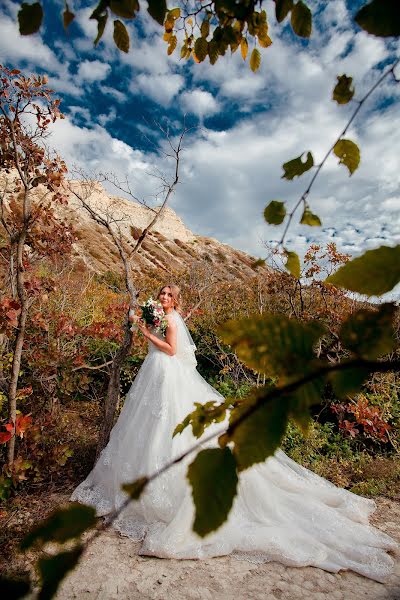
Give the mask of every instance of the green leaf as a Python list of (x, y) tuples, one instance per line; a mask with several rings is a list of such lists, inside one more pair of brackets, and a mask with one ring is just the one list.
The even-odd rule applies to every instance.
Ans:
[(223, 340), (233, 347), (239, 358), (248, 366), (258, 372), (273, 376), (278, 376), (280, 384), (290, 383), (300, 378), (315, 368), (315, 360), (319, 366), (314, 351), (314, 345), (323, 334), (325, 330), (323, 326), (316, 322), (304, 323), (279, 314), (266, 314), (249, 318), (229, 321), (220, 328), (220, 333)]
[(20, 9), (18, 13), (19, 30), (21, 35), (30, 35), (38, 31), (42, 23), (43, 17), (43, 10), (41, 4), (38, 2), (32, 4), (28, 4), (23, 2)]
[(287, 269), (296, 279), (300, 279), (301, 272), (300, 267), (300, 260), (296, 252), (285, 250), (286, 260), (286, 261), (285, 265)]
[(116, 45), (122, 52), (128, 53), (130, 44), (129, 35), (124, 24), (119, 20), (114, 20), (114, 29), (113, 38)]
[(134, 19), (136, 16), (136, 12), (138, 12), (140, 7), (139, 6), (138, 0), (110, 0), (110, 8), (113, 13), (117, 16), (127, 19)]
[(74, 19), (75, 18), (75, 14), (71, 12), (67, 3), (66, 3), (64, 12), (63, 13), (63, 21), (64, 29), (67, 30), (67, 29)]
[(311, 420), (309, 408), (314, 405), (320, 404), (325, 386), (325, 379), (322, 377), (317, 377), (308, 383), (301, 386), (295, 391), (288, 395), (290, 415), (302, 431), (306, 433)]
[(261, 56), (260, 51), (256, 48), (254, 48), (251, 54), (250, 59), (250, 67), (253, 72), (255, 72), (259, 69), (261, 62)]
[(142, 477), (131, 483), (127, 483), (122, 485), (122, 489), (129, 495), (132, 500), (136, 500), (140, 498), (141, 494), (142, 494), (148, 483), (148, 477)]
[(175, 427), (172, 437), (174, 437), (177, 435), (181, 433), (188, 427), (191, 422), (191, 417), (192, 413), (190, 413), (190, 414), (186, 416), (184, 420)]
[(256, 463), (264, 462), (278, 448), (286, 430), (289, 408), (282, 398), (276, 398), (269, 400), (263, 404), (252, 414), (235, 426), (240, 417), (263, 396), (259, 391), (252, 399), (248, 399), (232, 412), (230, 426), (234, 430), (230, 433), (228, 429), (229, 441), (234, 441), (234, 448), (233, 452), (239, 471), (245, 470)]
[(303, 214), (300, 223), (305, 225), (314, 226), (321, 226), (322, 224), (320, 219), (317, 214), (312, 213), (308, 207), (309, 206), (305, 206)]
[(83, 551), (83, 546), (79, 546), (69, 551), (61, 552), (59, 554), (49, 557), (39, 559), (38, 566), (41, 577), (41, 589), (38, 595), (38, 600), (49, 600), (54, 597), (59, 586), (66, 574), (76, 566)]
[(211, 40), (208, 44), (208, 53), (211, 65), (215, 64), (218, 59), (219, 55), (218, 43), (214, 40)]
[(275, 11), (277, 20), (279, 23), (283, 21), (289, 12), (290, 11), (292, 10), (293, 6), (293, 0), (275, 0)]
[(226, 447), (205, 449), (198, 454), (188, 469), (187, 477), (192, 487), (192, 493), (196, 511), (193, 530), (202, 537), (215, 530), (226, 521), (236, 493), (238, 480), (235, 460), (230, 449)]
[(291, 13), (291, 23), (293, 30), (299, 37), (308, 38), (310, 37), (312, 30), (312, 15), (310, 9), (300, 0), (293, 6)]
[(173, 437), (179, 433), (182, 433), (187, 426), (191, 425), (194, 437), (199, 438), (203, 435), (205, 428), (214, 423), (222, 422), (225, 418), (227, 409), (229, 405), (229, 401), (228, 400), (222, 403), (214, 401), (209, 401), (203, 404), (195, 402), (195, 410), (188, 414), (182, 422), (177, 425), (173, 433)]
[(286, 215), (286, 211), (284, 203), (282, 201), (278, 201), (272, 200), (267, 206), (264, 211), (264, 217), (267, 222), (271, 224), (278, 225), (282, 223)]
[(194, 47), (194, 51), (197, 58), (199, 62), (200, 62), (204, 61), (208, 54), (208, 42), (202, 37), (200, 37), (196, 39)]
[(91, 16), (91, 20), (93, 18), (97, 20), (98, 24), (98, 33), (95, 40), (94, 41), (94, 46), (96, 46), (100, 40), (104, 32), (104, 31), (108, 17), (108, 13), (104, 14), (106, 15), (99, 15), (95, 17)]
[(370, 371), (364, 367), (354, 367), (338, 371), (334, 371), (328, 375), (328, 379), (331, 383), (335, 394), (338, 398), (344, 398), (355, 394), (360, 391), (363, 385), (370, 375)]
[(373, 1), (361, 8), (355, 17), (355, 22), (364, 30), (373, 35), (381, 37), (400, 36), (400, 13), (398, 0), (371, 0)]
[(163, 25), (167, 9), (166, 0), (148, 0), (148, 11), (152, 18), (161, 25)]
[(34, 528), (21, 542), (21, 549), (25, 549), (29, 548), (36, 542), (43, 544), (47, 542), (57, 542), (61, 543), (79, 537), (84, 531), (95, 526), (96, 522), (96, 512), (92, 507), (76, 503), (72, 503), (66, 508), (61, 508), (56, 510)]
[(332, 275), (327, 278), (325, 282), (362, 294), (379, 296), (392, 290), (395, 285), (400, 281), (400, 244), (394, 247), (382, 246), (376, 249), (365, 252), (362, 256), (355, 258), (344, 265), (340, 268)]
[(339, 336), (344, 347), (351, 351), (359, 357), (372, 360), (376, 359), (393, 351), (396, 345), (393, 322), (396, 309), (394, 305), (390, 303), (385, 303), (380, 306), (378, 310), (373, 310), (361, 309), (349, 317), (342, 325)]
[(24, 597), (29, 593), (30, 589), (30, 584), (29, 580), (15, 579), (10, 579), (0, 576), (0, 596), (6, 600), (17, 600)]
[(311, 152), (307, 152), (307, 157), (305, 162), (302, 161), (302, 157), (304, 153), (298, 157), (294, 159), (283, 164), (284, 174), (282, 177), (288, 180), (292, 180), (295, 176), (300, 176), (307, 171), (313, 167), (314, 163), (313, 157)]
[(209, 34), (210, 30), (210, 24), (207, 18), (202, 22), (200, 30), (201, 31), (201, 35), (203, 38), (207, 38)]
[(337, 77), (337, 83), (333, 91), (332, 98), (339, 104), (346, 104), (352, 100), (355, 91), (352, 85), (353, 77), (348, 77), (344, 74)]
[(360, 159), (360, 151), (358, 147), (355, 143), (350, 140), (346, 139), (339, 139), (336, 143), (333, 149), (336, 156), (340, 159), (338, 163), (343, 164), (348, 168), (350, 176), (352, 175), (359, 165)]

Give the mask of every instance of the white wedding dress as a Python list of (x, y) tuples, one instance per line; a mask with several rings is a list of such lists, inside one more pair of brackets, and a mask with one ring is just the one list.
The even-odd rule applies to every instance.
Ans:
[[(393, 558), (387, 553), (399, 548), (392, 538), (368, 524), (368, 518), (375, 508), (374, 502), (337, 487), (294, 462), (279, 449), (274, 456), (240, 474), (238, 492), (227, 521), (220, 529), (204, 538), (198, 537), (192, 530), (194, 510), (190, 487), (186, 479), (186, 467), (193, 459), (193, 455), (152, 482), (138, 501), (132, 501), (122, 512), (113, 527), (135, 540), (142, 540), (141, 554), (180, 559), (204, 558), (232, 554), (237, 557), (257, 562), (275, 561), (297, 567), (310, 565), (334, 572), (344, 569), (350, 569), (378, 581), (384, 581), (393, 569)], [(111, 433), (110, 440), (90, 474), (73, 492), (71, 499), (94, 506), (99, 516), (106, 515), (122, 505), (126, 497), (120, 485), (152, 473), (193, 445), (195, 441), (189, 427), (172, 439), (174, 429), (194, 407), (194, 402), (204, 403), (210, 400), (223, 400), (222, 396), (203, 379), (196, 369), (195, 347), (182, 318), (175, 310), (173, 314), (177, 325), (177, 353), (172, 357), (159, 350), (149, 341), (149, 351), (128, 393), (121, 413)]]

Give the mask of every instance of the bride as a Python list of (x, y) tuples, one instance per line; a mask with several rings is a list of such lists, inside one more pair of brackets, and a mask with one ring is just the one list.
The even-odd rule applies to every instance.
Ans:
[[(230, 554), (255, 562), (277, 561), (290, 566), (314, 566), (333, 572), (350, 569), (378, 581), (384, 581), (393, 569), (393, 560), (388, 553), (398, 547), (394, 539), (368, 524), (368, 518), (375, 508), (374, 502), (337, 487), (291, 460), (280, 449), (273, 456), (241, 473), (237, 495), (226, 523), (215, 532), (201, 539), (192, 530), (194, 510), (190, 487), (186, 479), (186, 469), (193, 456), (178, 464), (150, 483), (138, 501), (132, 501), (121, 513), (113, 526), (123, 534), (142, 542), (140, 554), (181, 559), (205, 558)], [(210, 400), (223, 400), (222, 396), (202, 378), (196, 369), (195, 345), (179, 312), (181, 303), (179, 287), (167, 284), (161, 289), (158, 297), (167, 316), (168, 324), (165, 336), (153, 333), (135, 316), (136, 325), (149, 340), (149, 351), (128, 393), (121, 413), (111, 433), (109, 442), (90, 474), (74, 491), (71, 498), (95, 507), (98, 515), (103, 516), (121, 507), (127, 496), (121, 489), (121, 484), (152, 473), (189, 448), (195, 442), (189, 427), (172, 439), (174, 429), (194, 407), (194, 402), (204, 403)]]

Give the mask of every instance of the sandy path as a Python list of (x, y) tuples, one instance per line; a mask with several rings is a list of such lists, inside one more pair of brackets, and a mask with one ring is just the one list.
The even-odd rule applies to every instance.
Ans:
[[(148, 600), (260, 600), (293, 600), (297, 599), (320, 600), (400, 600), (400, 555), (396, 556), (396, 570), (386, 584), (381, 584), (349, 572), (334, 575), (315, 568), (289, 568), (276, 563), (256, 565), (229, 557), (215, 558), (202, 561), (187, 560), (183, 561), (141, 557), (137, 554), (139, 545), (113, 531), (104, 533), (89, 549), (79, 566), (64, 582), (57, 596), (57, 600), (70, 600), (75, 598), (91, 600)], [(400, 504), (386, 499), (378, 499), (378, 509), (373, 518), (374, 524), (400, 541)]]

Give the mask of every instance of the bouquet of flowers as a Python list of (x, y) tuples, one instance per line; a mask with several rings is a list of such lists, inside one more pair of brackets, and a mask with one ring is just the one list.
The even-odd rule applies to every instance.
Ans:
[(159, 332), (164, 336), (168, 325), (168, 323), (164, 311), (161, 304), (150, 297), (140, 308), (142, 313), (141, 318), (146, 324), (148, 326), (154, 329), (155, 332)]

